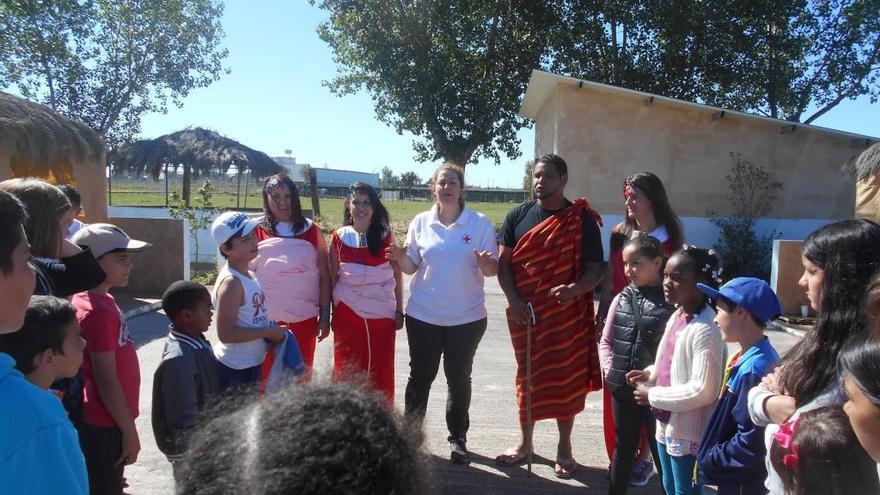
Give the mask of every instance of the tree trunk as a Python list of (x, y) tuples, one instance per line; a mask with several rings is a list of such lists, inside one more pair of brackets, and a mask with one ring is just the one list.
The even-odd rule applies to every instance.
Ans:
[(182, 190), (182, 196), (186, 207), (190, 207), (191, 185), (191, 167), (189, 163), (184, 163), (184, 168)]

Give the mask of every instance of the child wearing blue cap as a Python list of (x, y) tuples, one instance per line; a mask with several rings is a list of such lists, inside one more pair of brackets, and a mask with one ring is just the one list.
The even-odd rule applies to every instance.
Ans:
[(748, 408), (748, 393), (777, 363), (779, 356), (764, 334), (764, 327), (781, 314), (780, 303), (772, 290), (763, 280), (741, 276), (730, 281), (718, 290), (697, 283), (699, 289), (715, 301), (717, 308), (715, 322), (720, 328), (725, 342), (740, 344), (741, 349), (730, 358), (725, 369), (723, 384), (718, 403), (709, 421), (697, 455), (699, 482), (718, 485), (719, 495), (731, 494), (746, 495), (768, 493), (763, 483), (766, 478), (764, 428), (756, 426), (750, 418)]

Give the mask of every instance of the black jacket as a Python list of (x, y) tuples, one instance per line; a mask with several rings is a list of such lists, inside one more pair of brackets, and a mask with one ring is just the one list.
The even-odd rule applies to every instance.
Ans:
[(169, 457), (186, 453), (188, 441), (187, 436), (193, 431), (200, 414), (219, 391), (217, 379), (217, 362), (210, 345), (204, 338), (194, 338), (177, 332), (172, 328), (167, 339), (161, 362), (154, 375), (151, 418), (155, 439), (160, 450)]
[(628, 371), (642, 369), (654, 363), (658, 346), (668, 320), (675, 308), (665, 302), (661, 286), (641, 289), (631, 283), (621, 291), (613, 318), (612, 362), (606, 378), (610, 393), (632, 398), (632, 388), (626, 383), (625, 376)]

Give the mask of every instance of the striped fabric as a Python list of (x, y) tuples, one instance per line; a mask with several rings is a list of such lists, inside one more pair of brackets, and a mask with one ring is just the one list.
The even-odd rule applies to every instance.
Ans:
[[(585, 199), (578, 199), (569, 208), (547, 219), (526, 233), (517, 243), (512, 254), (512, 265), (518, 294), (523, 300), (532, 303), (538, 323), (532, 328), (532, 420), (571, 418), (583, 410), (587, 392), (602, 388), (601, 368), (599, 364), (592, 294), (581, 297), (568, 306), (560, 306), (548, 291), (555, 286), (573, 283), (582, 275), (582, 215), (591, 215), (601, 226), (601, 219)], [(521, 424), (526, 423), (526, 343), (527, 327), (510, 318), (508, 308), (508, 324), (517, 362), (516, 389)]]

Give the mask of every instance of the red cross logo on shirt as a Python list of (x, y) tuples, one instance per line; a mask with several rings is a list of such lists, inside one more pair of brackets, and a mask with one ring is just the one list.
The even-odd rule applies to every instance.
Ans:
[(465, 234), (462, 238), (463, 243), (466, 244), (470, 244), (470, 242), (472, 238), (467, 234)]

